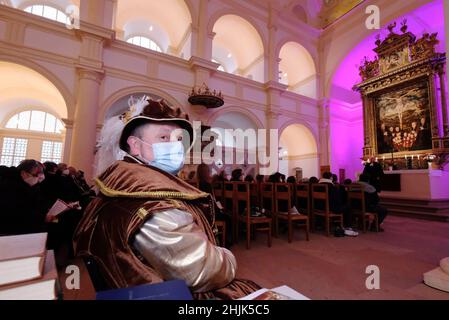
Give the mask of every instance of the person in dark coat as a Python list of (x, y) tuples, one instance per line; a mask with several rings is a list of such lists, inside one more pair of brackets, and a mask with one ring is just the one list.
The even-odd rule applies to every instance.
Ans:
[(365, 165), (363, 172), (363, 174), (368, 175), (369, 177), (369, 183), (376, 188), (377, 193), (381, 192), (381, 180), (384, 173), (381, 164), (380, 164), (373, 158), (371, 158)]
[(33, 233), (46, 232), (46, 221), (49, 222), (46, 216), (46, 210), (42, 203), (42, 196), (39, 184), (39, 180), (43, 173), (39, 162), (32, 160), (23, 160), (17, 168), (10, 168), (10, 170), (3, 174), (0, 180), (0, 204), (1, 212), (0, 235), (11, 235)]

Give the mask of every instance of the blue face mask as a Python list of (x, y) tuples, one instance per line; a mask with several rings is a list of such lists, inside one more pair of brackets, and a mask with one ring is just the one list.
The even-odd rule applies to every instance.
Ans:
[[(184, 164), (184, 147), (182, 141), (176, 141), (174, 142), (155, 143), (150, 146), (152, 146), (154, 159), (150, 161), (145, 161), (150, 165), (160, 169), (171, 174), (176, 175), (180, 171)], [(145, 144), (149, 145), (149, 144), (141, 140)]]

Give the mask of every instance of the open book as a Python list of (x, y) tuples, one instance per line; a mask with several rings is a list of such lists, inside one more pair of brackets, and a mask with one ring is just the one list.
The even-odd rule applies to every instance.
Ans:
[(309, 298), (301, 294), (288, 286), (285, 285), (271, 289), (264, 288), (256, 291), (242, 298), (237, 300), (310, 300)]
[(50, 209), (48, 212), (49, 215), (53, 216), (57, 216), (62, 213), (66, 211), (74, 209), (78, 210), (82, 209), (81, 208), (78, 202), (67, 203), (62, 200), (58, 199)]

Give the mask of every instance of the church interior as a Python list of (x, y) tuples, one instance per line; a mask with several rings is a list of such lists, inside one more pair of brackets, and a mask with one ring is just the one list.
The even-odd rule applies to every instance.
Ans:
[[(48, 183), (47, 170), (54, 170), (65, 179), (69, 177), (73, 187), (64, 187), (69, 195), (66, 201), (80, 204), (60, 238), (65, 243), (55, 251), (62, 300), (94, 300), (98, 287), (93, 270), (72, 251), (72, 236), (77, 223), (98, 191), (96, 179), (104, 170), (101, 146), (102, 132), (109, 120), (123, 115), (142, 98), (157, 100), (181, 109), (196, 126), (197, 136), (178, 178), (203, 191), (199, 165), (206, 164), (210, 192), (226, 219), (215, 222), (216, 241), (230, 250), (237, 261), (236, 277), (250, 279), (266, 289), (285, 285), (313, 300), (449, 300), (449, 250), (449, 119), (446, 54), (449, 50), (449, 1), (439, 0), (111, 0), (0, 0), (0, 206), (5, 209), (27, 200), (24, 194), (12, 195), (11, 170), (31, 158), (40, 163)], [(81, 290), (67, 288), (66, 266), (75, 264), (81, 271)], [(335, 211), (330, 189), (338, 191), (339, 208)], [(377, 196), (375, 205), (367, 204), (369, 193)], [(0, 226), (0, 237), (13, 234)], [(0, 281), (0, 301), (4, 289)], [(84, 197), (72, 197), (75, 191)], [(201, 159), (206, 154), (212, 161)]]

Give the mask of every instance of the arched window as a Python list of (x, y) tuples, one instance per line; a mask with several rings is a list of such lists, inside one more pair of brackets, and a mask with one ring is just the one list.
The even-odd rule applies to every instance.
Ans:
[(42, 162), (51, 161), (58, 163), (62, 161), (63, 138), (62, 131), (64, 128), (62, 122), (53, 115), (42, 111), (31, 110), (20, 112), (12, 116), (6, 123), (3, 136), (0, 158), (0, 165), (12, 166), (16, 166), (23, 160), (28, 158), (35, 159)]
[(143, 36), (133, 36), (127, 40), (127, 42), (138, 46), (153, 50), (158, 52), (162, 52), (161, 48), (152, 40), (150, 38)]
[(219, 67), (216, 69), (224, 72), (226, 72), (225, 69), (221, 63), (215, 59), (212, 59), (212, 62), (219, 64)]
[(25, 8), (24, 11), (28, 12), (32, 14), (44, 17), (48, 19), (56, 21), (64, 24), (68, 22), (67, 16), (65, 13), (53, 7), (46, 5), (32, 5)]
[(6, 125), (6, 129), (17, 129), (43, 132), (60, 134), (64, 127), (61, 121), (57, 119), (54, 115), (41, 111), (31, 110), (33, 111), (27, 111), (21, 112), (17, 114), (10, 118)]

